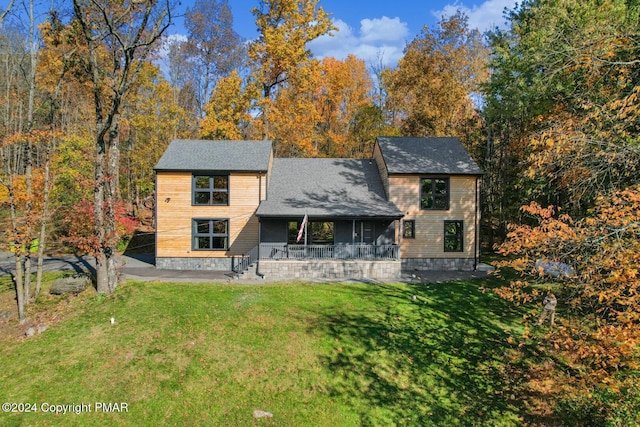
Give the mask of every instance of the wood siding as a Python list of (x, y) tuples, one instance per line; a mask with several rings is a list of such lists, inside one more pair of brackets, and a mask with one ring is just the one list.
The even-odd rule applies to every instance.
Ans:
[[(426, 210), (420, 210), (420, 181), (421, 175), (390, 175), (389, 180), (390, 199), (405, 215), (403, 220), (415, 220), (415, 239), (402, 238), (401, 227), (398, 227), (398, 240), (401, 245), (400, 258), (473, 258), (476, 254), (476, 191), (476, 176), (450, 176), (450, 203), (448, 211)], [(444, 220), (462, 220), (464, 225), (463, 252), (444, 252)]]
[[(265, 200), (267, 179), (264, 173), (251, 172), (245, 173), (230, 173), (229, 178), (229, 206), (192, 206), (192, 172), (158, 172), (156, 178), (156, 195), (157, 199), (156, 216), (156, 257), (225, 257), (244, 254), (254, 247), (258, 245), (258, 218), (254, 215), (261, 199)], [(192, 251), (192, 220), (195, 218), (204, 218), (229, 219), (229, 250), (225, 251)]]

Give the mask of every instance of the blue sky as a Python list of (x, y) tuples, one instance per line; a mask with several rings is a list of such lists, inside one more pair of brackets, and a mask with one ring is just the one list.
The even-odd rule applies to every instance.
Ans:
[[(320, 0), (319, 4), (330, 14), (335, 26), (340, 29), (331, 37), (325, 36), (311, 43), (310, 48), (316, 58), (328, 56), (344, 59), (351, 52), (369, 64), (378, 64), (381, 60), (384, 65), (393, 65), (400, 59), (405, 45), (420, 33), (424, 25), (434, 28), (442, 16), (450, 16), (458, 9), (463, 10), (469, 18), (469, 25), (482, 31), (504, 24), (503, 13), (505, 7), (512, 10), (517, 0), (369, 0), (365, 1), (353, 0)], [(258, 0), (228, 0), (233, 13), (235, 30), (246, 39), (253, 39), (257, 34), (251, 9), (258, 4)], [(193, 0), (183, 0), (182, 4), (185, 9), (193, 4)], [(180, 32), (178, 23), (173, 32)]]

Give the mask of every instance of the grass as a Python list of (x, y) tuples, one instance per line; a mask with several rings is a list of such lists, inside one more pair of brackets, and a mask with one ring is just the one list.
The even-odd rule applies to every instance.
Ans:
[[(521, 404), (509, 391), (507, 351), (519, 334), (520, 314), (512, 311), (506, 303), (490, 292), (482, 292), (482, 286), (491, 286), (490, 282), (473, 281), (444, 284), (335, 284), (279, 283), (256, 285), (214, 284), (183, 284), (130, 282), (108, 298), (90, 293), (76, 301), (70, 315), (44, 332), (26, 340), (0, 339), (3, 369), (0, 375), (2, 402), (35, 403), (38, 413), (0, 413), (0, 425), (187, 425), (386, 426), (393, 425), (448, 426), (520, 425)], [(42, 405), (90, 404), (92, 412), (56, 414), (42, 412)], [(96, 412), (96, 402), (126, 402), (128, 412)], [(255, 408), (273, 413), (273, 418), (253, 419)]]

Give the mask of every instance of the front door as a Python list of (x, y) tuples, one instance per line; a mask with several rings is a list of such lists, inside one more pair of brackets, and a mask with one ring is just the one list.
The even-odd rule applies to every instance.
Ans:
[(359, 221), (356, 223), (357, 237), (355, 243), (368, 244), (373, 244), (375, 240), (375, 224), (371, 221)]

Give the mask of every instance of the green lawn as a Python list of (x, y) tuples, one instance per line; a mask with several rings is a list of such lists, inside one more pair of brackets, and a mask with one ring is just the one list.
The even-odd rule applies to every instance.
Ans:
[[(421, 426), (520, 425), (520, 404), (509, 391), (505, 375), (510, 336), (519, 337), (521, 318), (501, 298), (480, 289), (487, 281), (440, 284), (308, 284), (304, 283), (248, 285), (226, 284), (181, 284), (130, 282), (110, 297), (92, 295), (72, 314), (40, 335), (22, 341), (2, 340), (1, 402), (35, 403), (37, 413), (0, 413), (0, 425), (129, 425), (250, 426), (257, 425), (302, 426), (417, 425)], [(91, 412), (56, 414), (42, 412), (46, 405), (91, 405)], [(96, 402), (126, 403), (127, 412), (96, 412)], [(255, 408), (273, 413), (273, 418), (253, 419)]]

